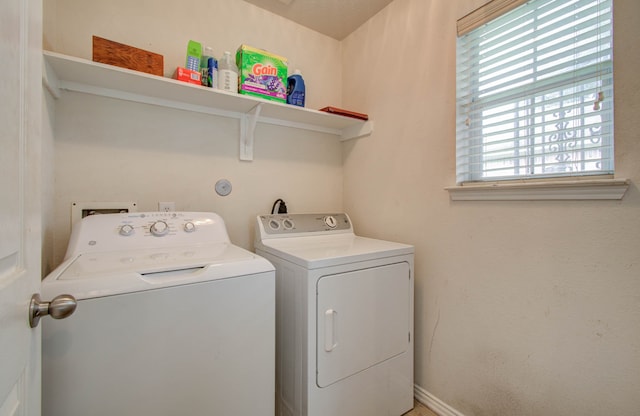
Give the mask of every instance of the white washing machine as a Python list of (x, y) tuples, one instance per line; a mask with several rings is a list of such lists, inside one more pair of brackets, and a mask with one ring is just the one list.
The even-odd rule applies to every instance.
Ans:
[(257, 216), (256, 253), (268, 259), (276, 268), (276, 415), (284, 416), (399, 416), (413, 408), (413, 270), (414, 248), (408, 245), (356, 236), (347, 214), (282, 214)]
[(74, 227), (64, 262), (43, 281), (42, 293), (48, 300), (65, 292), (77, 298), (77, 308), (74, 314), (63, 320), (43, 319), (42, 372), (42, 415), (47, 416), (130, 416), (273, 415), (275, 387), (275, 278), (273, 266), (263, 258), (230, 243), (223, 219), (212, 213), (178, 212), (170, 213), (149, 212), (139, 213), (98, 215), (87, 217)]

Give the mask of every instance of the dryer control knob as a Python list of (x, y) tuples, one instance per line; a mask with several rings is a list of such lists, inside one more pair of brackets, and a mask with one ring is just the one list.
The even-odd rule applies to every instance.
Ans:
[(293, 221), (289, 219), (284, 219), (283, 222), (283, 227), (287, 230), (291, 230), (293, 229), (295, 225)]
[(150, 231), (152, 235), (157, 236), (163, 236), (167, 234), (169, 230), (169, 228), (168, 224), (164, 221), (155, 221), (150, 227)]
[(280, 223), (277, 221), (273, 219), (272, 218), (269, 222), (269, 226), (272, 230), (276, 231), (280, 229)]
[(337, 225), (337, 221), (335, 217), (331, 216), (326, 216), (324, 219), (324, 223), (330, 228), (332, 229), (336, 227)]

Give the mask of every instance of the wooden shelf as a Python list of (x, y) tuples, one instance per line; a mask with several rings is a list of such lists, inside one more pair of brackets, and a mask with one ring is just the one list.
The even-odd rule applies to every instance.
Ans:
[(167, 78), (95, 62), (44, 50), (44, 84), (54, 97), (60, 97), (60, 90), (72, 91), (190, 111), (239, 119), (241, 123), (240, 156), (241, 160), (253, 160), (253, 134), (256, 123), (265, 123), (331, 134), (337, 136), (341, 141), (370, 135), (373, 130), (373, 122), (334, 115), (323, 112), (207, 88)]

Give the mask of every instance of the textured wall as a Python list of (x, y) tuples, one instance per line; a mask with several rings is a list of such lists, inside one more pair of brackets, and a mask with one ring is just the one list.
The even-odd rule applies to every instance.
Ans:
[[(496, 415), (635, 415), (640, 407), (640, 270), (640, 197), (636, 184), (640, 181), (639, 56), (635, 51), (640, 30), (634, 20), (640, 13), (637, 0), (615, 0), (616, 175), (633, 181), (623, 201), (532, 202), (452, 202), (444, 188), (455, 183), (455, 20), (481, 4), (483, 0), (397, 0), (340, 44), (236, 0), (198, 1), (194, 20), (174, 2), (91, 2), (52, 0), (45, 3), (45, 44), (50, 49), (89, 59), (93, 34), (164, 54), (167, 72), (182, 61), (184, 46), (189, 38), (204, 39), (211, 33), (213, 50), (232, 49), (243, 42), (285, 55), (304, 72), (309, 88), (309, 105), (316, 108), (330, 103), (370, 114), (376, 126), (373, 136), (341, 144), (322, 135), (262, 125), (256, 144), (256, 160), (249, 164), (237, 162), (237, 124), (229, 120), (67, 93), (56, 105), (55, 170), (56, 252), (59, 258), (67, 243), (69, 202), (76, 200), (138, 200), (142, 209), (154, 209), (158, 200), (176, 200), (179, 209), (214, 210), (228, 219), (232, 240), (250, 247), (252, 215), (268, 210), (273, 199), (282, 196), (298, 211), (344, 208), (352, 217), (360, 234), (411, 243), (416, 245), (416, 383), (466, 416)], [(219, 177), (228, 177), (235, 184), (231, 200), (216, 197), (211, 188)]]
[(416, 245), (416, 384), (465, 415), (637, 415), (640, 407), (640, 233), (640, 197), (636, 184), (640, 181), (639, 96), (637, 39), (640, 35), (635, 19), (640, 15), (640, 3), (634, 0), (615, 0), (615, 114), (616, 176), (633, 180), (623, 201), (452, 202), (444, 188), (455, 184), (455, 60), (456, 20), (480, 5), (482, 1), (397, 0), (343, 41), (343, 100), (346, 107), (370, 113), (376, 125), (373, 136), (344, 144), (345, 206), (361, 234), (411, 243)]
[[(252, 247), (254, 215), (269, 212), (275, 198), (284, 197), (290, 209), (297, 211), (340, 210), (343, 206), (341, 145), (336, 136), (262, 124), (257, 125), (253, 162), (240, 162), (238, 158), (239, 120), (101, 98), (78, 93), (65, 92), (49, 108), (54, 117), (54, 219), (46, 225), (52, 235), (53, 255), (46, 263), (56, 266), (64, 255), (70, 231), (70, 208), (72, 202), (109, 201), (137, 201), (139, 210), (157, 210), (157, 201), (175, 201), (177, 210), (214, 211), (225, 217), (232, 241), (247, 248)], [(130, 1), (88, 2), (77, 0), (53, 0), (45, 3), (45, 49), (91, 60), (91, 36), (95, 35), (163, 54), (166, 75), (171, 74), (176, 66), (184, 64), (187, 42), (191, 38), (212, 46), (217, 57), (225, 50), (234, 51), (242, 43), (262, 48), (289, 58), (290, 69), (301, 68), (308, 90), (307, 108), (341, 104), (341, 43), (241, 1), (233, 0), (195, 0), (188, 5), (169, 1)], [(231, 195), (222, 199), (214, 193), (214, 183), (221, 178), (229, 179), (234, 187)]]

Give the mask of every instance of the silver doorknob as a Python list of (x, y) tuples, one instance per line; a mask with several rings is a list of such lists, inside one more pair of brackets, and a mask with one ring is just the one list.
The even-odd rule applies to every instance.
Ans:
[(39, 294), (34, 294), (31, 299), (29, 310), (29, 323), (31, 328), (37, 327), (38, 324), (41, 317), (48, 315), (55, 319), (63, 319), (73, 314), (77, 306), (77, 301), (72, 295), (64, 294), (57, 296), (50, 302), (42, 302)]

